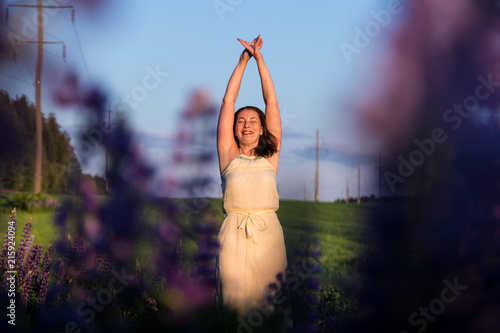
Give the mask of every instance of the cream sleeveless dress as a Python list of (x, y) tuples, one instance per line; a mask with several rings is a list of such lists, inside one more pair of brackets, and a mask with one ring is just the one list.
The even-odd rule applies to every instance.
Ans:
[(231, 161), (221, 174), (222, 182), (222, 208), (225, 215), (218, 237), (219, 245), (218, 266), (219, 282), (221, 286), (223, 304), (229, 308), (234, 309), (243, 314), (259, 307), (264, 300), (270, 295), (270, 284), (277, 281), (277, 276), (281, 271), (284, 275), (287, 264), (285, 245), (282, 228), (275, 212), (279, 209), (279, 199), (276, 186), (276, 173), (272, 165), (264, 157), (251, 157), (244, 155), (240, 155)]

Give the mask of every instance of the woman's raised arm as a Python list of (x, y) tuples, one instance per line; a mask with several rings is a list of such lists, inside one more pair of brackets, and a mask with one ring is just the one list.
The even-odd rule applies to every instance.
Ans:
[(260, 51), (263, 43), (261, 36), (260, 35), (251, 43), (238, 39), (246, 49), (256, 60), (261, 81), (263, 97), (265, 104), (265, 111), (267, 127), (270, 132), (277, 138), (277, 153), (270, 157), (267, 158), (277, 171), (279, 157), (281, 146), (282, 132), (281, 119), (274, 85), (268, 68)]
[(244, 50), (241, 55), (239, 60), (229, 80), (222, 102), (218, 121), (217, 134), (217, 146), (220, 171), (222, 172), (229, 162), (238, 155), (238, 147), (234, 137), (233, 127), (234, 123), (235, 103), (237, 99), (243, 75), (247, 64), (252, 55), (246, 50)]

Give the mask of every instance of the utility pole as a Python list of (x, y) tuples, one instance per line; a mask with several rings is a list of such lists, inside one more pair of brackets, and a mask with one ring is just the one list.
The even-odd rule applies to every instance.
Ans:
[(37, 0), (37, 5), (15, 5), (11, 4), (7, 6), (10, 7), (37, 8), (38, 34), (38, 41), (16, 41), (15, 48), (17, 48), (17, 43), (34, 43), (38, 44), (38, 50), (37, 54), (35, 86), (36, 128), (36, 148), (35, 163), (34, 186), (34, 194), (41, 192), (42, 186), (42, 151), (43, 147), (42, 142), (42, 121), (41, 98), (41, 85), (43, 61), (43, 44), (63, 44), (64, 48), (64, 42), (44, 42), (44, 35), (43, 9), (48, 8), (54, 9), (61, 8), (73, 8), (73, 14), (72, 16), (74, 21), (74, 11), (73, 6), (43, 6), (43, 0)]
[(347, 180), (346, 182), (346, 204), (350, 203), (349, 202), (349, 185)]
[(34, 191), (35, 194), (41, 192), (42, 180), (42, 122), (41, 99), (41, 80), (43, 61), (43, 19), (42, 0), (37, 0), (38, 10), (38, 48), (36, 70), (35, 88), (36, 88), (35, 96), (36, 112), (36, 147), (35, 168)]
[(316, 136), (316, 164), (315, 183), (315, 202), (318, 202), (319, 200), (319, 129), (317, 129)]
[(307, 194), (306, 183), (304, 183), (304, 200), (306, 203), (307, 199)]
[(361, 179), (360, 174), (360, 164), (358, 161), (358, 194), (357, 203), (359, 204), (361, 203), (360, 194), (360, 177)]

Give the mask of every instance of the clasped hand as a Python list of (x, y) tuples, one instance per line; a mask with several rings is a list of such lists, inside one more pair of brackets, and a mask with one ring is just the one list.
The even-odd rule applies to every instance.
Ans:
[(260, 49), (262, 48), (263, 42), (262, 37), (261, 39), (260, 33), (257, 38), (256, 38), (250, 43), (239, 38), (237, 39), (245, 48), (241, 56), (242, 59), (245, 59), (246, 57), (250, 58), (253, 56), (257, 60), (259, 60), (262, 56)]

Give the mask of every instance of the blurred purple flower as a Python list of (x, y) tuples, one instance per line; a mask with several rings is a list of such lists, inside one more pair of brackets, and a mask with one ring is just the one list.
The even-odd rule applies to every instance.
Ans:
[(94, 183), (89, 181), (85, 180), (81, 182), (80, 187), (80, 192), (83, 196), (84, 203), (86, 212), (93, 214), (97, 213), (98, 206), (97, 195), (97, 191)]
[(306, 300), (309, 305), (314, 305), (318, 304), (318, 297), (314, 294), (312, 293), (307, 295)]
[(320, 249), (314, 249), (311, 254), (313, 258), (318, 259), (321, 257), (322, 253)]
[(136, 259), (135, 279), (134, 281), (138, 288), (142, 288), (144, 284), (144, 282), (143, 273), (138, 259)]
[(102, 251), (97, 255), (96, 256), (96, 262), (97, 272), (103, 276), (108, 276), (111, 271), (112, 261), (111, 256), (106, 252)]
[(25, 257), (28, 250), (28, 248), (26, 248), (26, 245), (30, 236), (32, 228), (32, 219), (30, 218), (28, 222), (25, 225), (21, 237), (17, 251), (16, 256), (16, 265), (15, 270), (19, 272), (24, 262)]
[(98, 240), (102, 239), (102, 227), (100, 221), (94, 218), (88, 217), (90, 218), (85, 219), (84, 226), (84, 230), (86, 235), (89, 239), (89, 240), (93, 242), (97, 242)]
[(318, 278), (316, 277), (308, 277), (305, 282), (308, 289), (313, 290), (318, 290), (320, 286), (320, 282)]
[(42, 246), (38, 243), (33, 246), (27, 259), (25, 264), (23, 277), (22, 281), (20, 280), (19, 282), (21, 286), (21, 307), (24, 311), (27, 307), (29, 298), (30, 289), (31, 291), (32, 280), (36, 279), (42, 255)]
[(157, 304), (156, 300), (149, 296), (148, 296), (146, 292), (143, 292), (142, 297), (143, 300), (147, 309), (148, 307), (149, 309), (154, 311), (158, 311)]
[(49, 283), (49, 276), (51, 264), (53, 247), (49, 243), (49, 246), (45, 254), (43, 261), (41, 276), (42, 276), (41, 280), (40, 289), (37, 301), (37, 306), (42, 309), (45, 307), (45, 300), (46, 300)]
[(167, 285), (169, 285), (175, 280), (176, 276), (177, 276), (182, 273), (182, 239), (179, 239), (179, 244), (175, 247), (170, 260), (170, 266), (167, 275)]
[(182, 318), (188, 318), (197, 310), (207, 307), (213, 303), (214, 291), (212, 286), (198, 280), (193, 280), (181, 274), (175, 277), (173, 283), (172, 295), (170, 304), (170, 308), (176, 313), (176, 315)]

